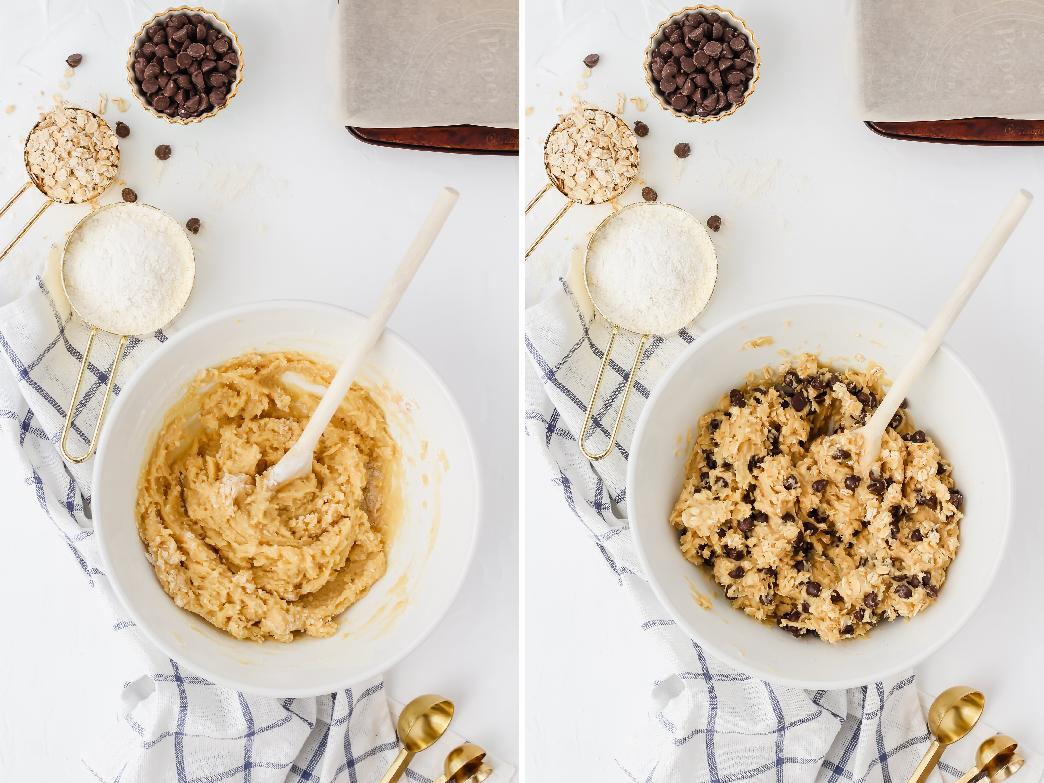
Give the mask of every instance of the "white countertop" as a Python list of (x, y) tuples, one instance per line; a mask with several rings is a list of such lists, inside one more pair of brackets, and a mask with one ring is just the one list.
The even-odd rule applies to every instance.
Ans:
[[(1037, 604), (1044, 589), (1044, 571), (1037, 560), (1044, 547), (1044, 529), (1037, 513), (1044, 425), (1038, 408), (1044, 376), (1041, 246), (1044, 242), (1044, 149), (981, 148), (896, 142), (876, 136), (847, 112), (848, 89), (842, 69), (846, 4), (818, 4), (814, 13), (772, 0), (745, 0), (731, 7), (750, 23), (761, 45), (764, 67), (756, 95), (734, 117), (709, 125), (687, 124), (655, 106), (642, 78), (642, 56), (649, 33), (681, 3), (610, 0), (597, 4), (530, 0), (527, 17), (527, 108), (525, 196), (535, 193), (545, 182), (538, 149), (571, 93), (614, 111), (618, 90), (650, 101), (644, 113), (628, 103), (625, 120), (643, 119), (652, 130), (640, 143), (644, 179), (666, 200), (688, 209), (702, 219), (717, 212), (725, 224), (715, 239), (722, 269), (717, 293), (700, 323), (709, 326), (736, 312), (780, 297), (836, 293), (885, 303), (923, 322), (929, 320), (1016, 187), (1026, 187), (1039, 198), (955, 326), (947, 341), (973, 368), (1000, 412), (1011, 449), (1017, 485), (1016, 516), (1007, 559), (984, 605), (953, 641), (919, 668), (921, 688), (933, 693), (963, 681), (980, 687), (987, 695), (986, 721), (1039, 751), (1044, 749), (1044, 728), (1036, 709), (1044, 695), (1040, 660), (1044, 642)], [(531, 450), (526, 459), (526, 773), (535, 781), (623, 779), (611, 758), (636, 722), (644, 719), (652, 677), (635, 615), (594, 546), (550, 482), (542, 457)], [(608, 211), (608, 206), (574, 209), (527, 264), (530, 303), (539, 298), (542, 282), (556, 274), (564, 257)], [(590, 52), (601, 53), (601, 62), (585, 81), (581, 59)], [(537, 209), (545, 221), (562, 200), (554, 193)], [(673, 158), (673, 146), (685, 140), (694, 148), (686, 162)], [(529, 216), (525, 237), (535, 237), (541, 217)], [(633, 188), (620, 202), (641, 198)]]
[[(198, 264), (196, 291), (181, 319), (185, 323), (228, 306), (276, 297), (318, 299), (364, 310), (373, 301), (441, 184), (453, 185), (462, 199), (433, 252), (390, 324), (434, 364), (466, 411), (477, 440), (487, 505), (477, 556), (459, 599), (436, 632), (389, 675), (389, 694), (403, 702), (422, 692), (443, 692), (457, 701), (454, 728), (512, 764), (517, 762), (517, 498), (517, 161), (511, 158), (461, 156), (380, 149), (355, 141), (337, 121), (335, 94), (326, 77), (333, 2), (296, 4), (236, 1), (211, 3), (235, 28), (245, 48), (245, 80), (241, 92), (221, 115), (194, 126), (177, 128), (150, 116), (131, 98), (124, 74), (127, 45), (141, 22), (168, 3), (49, 1), (5, 5), (0, 22), (0, 203), (24, 181), (21, 145), (39, 110), (50, 106), (55, 93), (95, 111), (101, 92), (129, 99), (131, 109), (121, 114), (110, 99), (106, 119), (126, 121), (133, 133), (122, 144), (121, 175), (143, 200), (163, 208), (181, 221), (196, 215), (204, 224), (194, 242)], [(0, 553), (0, 593), (9, 597), (5, 609), (8, 631), (0, 645), (0, 767), (2, 780), (80, 780), (88, 777), (78, 762), (85, 729), (115, 721), (121, 685), (139, 674), (111, 629), (108, 611), (84, 580), (25, 485), (14, 453), (0, 450), (0, 494), (6, 538)], [(35, 261), (84, 213), (84, 207), (52, 207), (5, 264)], [(41, 203), (35, 190), (16, 209), (23, 221)], [(84, 54), (83, 64), (66, 80), (64, 58), (75, 51)], [(151, 152), (160, 143), (172, 144), (173, 157), (161, 166)], [(12, 236), (18, 221), (8, 215), (0, 223), (2, 245)]]

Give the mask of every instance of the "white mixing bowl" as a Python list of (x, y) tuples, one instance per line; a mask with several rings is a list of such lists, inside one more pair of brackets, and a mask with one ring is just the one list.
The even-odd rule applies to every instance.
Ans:
[[(1012, 517), (1013, 486), (1006, 443), (994, 410), (974, 376), (949, 348), (940, 349), (908, 396), (914, 421), (937, 441), (953, 466), (955, 481), (966, 497), (959, 552), (936, 602), (914, 618), (883, 624), (866, 636), (832, 645), (815, 638), (797, 639), (775, 627), (760, 623), (733, 608), (704, 569), (684, 560), (668, 518), (680, 490), (687, 453), (681, 444), (703, 414), (714, 407), (723, 393), (741, 384), (748, 373), (784, 361), (779, 351), (814, 352), (832, 363), (862, 367), (870, 359), (896, 374), (924, 329), (912, 320), (880, 306), (856, 300), (818, 297), (783, 301), (748, 312), (714, 328), (692, 344), (658, 384), (641, 414), (631, 448), (628, 472), (628, 511), (640, 559), (655, 594), (686, 632), (721, 661), (760, 678), (811, 690), (859, 686), (912, 667), (948, 641), (983, 601), (1001, 561)], [(771, 345), (743, 348), (746, 342), (765, 335), (774, 338)], [(698, 606), (695, 592), (711, 598), (710, 610)]]
[(361, 379), (383, 405), (391, 433), (402, 449), (404, 510), (401, 524), (390, 544), (387, 572), (362, 599), (341, 616), (339, 633), (326, 639), (302, 637), (289, 644), (240, 641), (177, 606), (161, 589), (138, 536), (134, 510), (139, 475), (165, 413), (182, 395), (197, 372), (250, 351), (299, 350), (337, 364), (364, 318), (342, 308), (309, 302), (266, 302), (232, 309), (186, 327), (141, 366), (109, 412), (94, 466), (93, 516), (105, 570), (115, 590), (137, 625), (163, 652), (209, 679), (247, 692), (284, 697), (315, 695), (334, 691), (386, 671), (417, 646), (449, 610), (468, 568), (477, 536), (480, 503), (479, 480), (471, 440), (461, 412), (435, 371), (397, 335), (387, 332), (370, 357)]

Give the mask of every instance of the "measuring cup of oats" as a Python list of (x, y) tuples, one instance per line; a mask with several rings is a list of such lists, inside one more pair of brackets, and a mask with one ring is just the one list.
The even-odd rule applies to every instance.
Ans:
[(30, 187), (35, 186), (47, 199), (0, 254), (0, 262), (51, 204), (85, 203), (102, 194), (116, 178), (120, 157), (116, 135), (102, 117), (82, 108), (58, 106), (43, 115), (27, 136), (24, 146), (24, 163), (29, 179), (0, 210), (1, 218)]
[[(584, 266), (585, 284), (596, 312), (610, 324), (610, 337), (604, 352), (579, 439), (580, 450), (589, 460), (596, 461), (606, 457), (614, 447), (647, 342), (651, 336), (670, 336), (690, 324), (707, 306), (717, 282), (718, 261), (709, 233), (702, 223), (685, 210), (670, 204), (638, 202), (610, 215), (595, 229), (587, 243)], [(610, 432), (597, 422), (594, 428), (607, 433), (609, 442), (602, 451), (592, 451), (587, 444), (601, 387), (610, 365), (620, 374), (622, 386), (606, 399), (606, 412), (617, 397), (621, 398), (619, 411)], [(622, 330), (639, 337), (627, 376), (622, 375), (624, 365), (616, 365), (611, 359), (616, 338)]]
[(527, 250), (525, 257), (529, 256), (574, 204), (588, 205), (604, 203), (622, 194), (637, 176), (639, 161), (637, 138), (631, 128), (618, 116), (602, 109), (582, 107), (562, 116), (550, 132), (544, 144), (544, 164), (549, 182), (526, 206), (525, 214), (529, 213), (547, 192), (554, 186), (568, 201)]
[[(71, 463), (82, 463), (93, 455), (124, 352), (130, 337), (154, 333), (172, 321), (183, 309), (194, 283), (195, 271), (194, 253), (186, 233), (174, 219), (152, 206), (134, 203), (116, 203), (101, 208), (85, 216), (68, 235), (61, 257), (61, 281), (73, 313), (89, 325), (89, 335), (69, 404), (60, 444), (62, 456)], [(88, 371), (95, 376), (97, 385), (106, 384), (93, 434), (89, 438), (76, 427), (77, 399)], [(95, 369), (89, 360), (99, 331), (118, 337), (115, 354), (108, 371)], [(70, 453), (68, 440), (73, 431), (87, 443), (80, 455)]]

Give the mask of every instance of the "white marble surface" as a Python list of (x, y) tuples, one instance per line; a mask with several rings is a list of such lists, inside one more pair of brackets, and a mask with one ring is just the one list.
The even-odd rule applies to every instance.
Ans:
[[(538, 146), (573, 92), (612, 111), (619, 91), (650, 100), (644, 113), (628, 103), (624, 118), (645, 120), (652, 132), (640, 142), (644, 177), (663, 199), (688, 209), (701, 218), (717, 212), (725, 225), (715, 238), (721, 262), (719, 289), (700, 323), (710, 325), (740, 310), (775, 299), (804, 294), (835, 294), (870, 298), (927, 321), (1016, 187), (1033, 190), (1039, 199), (953, 330), (948, 341), (974, 369), (998, 408), (1011, 446), (1017, 489), (1016, 516), (1007, 559), (984, 605), (954, 640), (920, 667), (921, 687), (931, 692), (966, 681), (987, 693), (986, 720), (1039, 751), (1044, 748), (1044, 730), (1036, 709), (1044, 695), (1040, 664), (1044, 634), (1036, 619), (1044, 576), (1038, 560), (1044, 541), (1038, 510), (1043, 427), (1038, 409), (1044, 375), (1044, 312), (1039, 303), (1044, 284), (1040, 255), (1044, 232), (1044, 150), (964, 147), (904, 143), (878, 138), (847, 112), (850, 94), (843, 68), (847, 3), (817, 5), (814, 15), (771, 0), (745, 0), (732, 8), (749, 21), (762, 47), (764, 69), (756, 95), (735, 116), (711, 125), (689, 125), (654, 106), (642, 80), (642, 54), (649, 34), (675, 7), (669, 2), (531, 0), (527, 17), (527, 110), (525, 194), (532, 194), (544, 184)], [(526, 764), (530, 780), (622, 779), (611, 757), (647, 711), (646, 697), (653, 675), (644, 666), (646, 651), (635, 617), (602, 559), (549, 481), (541, 457), (531, 450), (526, 459)], [(558, 274), (570, 247), (582, 240), (609, 207), (577, 208), (527, 264), (527, 301), (537, 301), (546, 282)], [(600, 52), (602, 61), (585, 81), (581, 59), (590, 52)], [(675, 160), (671, 149), (683, 140), (694, 148), (688, 161)], [(529, 216), (525, 237), (534, 238), (541, 216)], [(553, 212), (550, 203), (538, 209), (545, 220)], [(641, 198), (633, 188), (620, 202)]]
[[(458, 709), (455, 728), (513, 764), (518, 760), (516, 500), (517, 496), (516, 207), (517, 162), (509, 158), (477, 158), (379, 149), (358, 143), (337, 123), (333, 88), (326, 83), (327, 45), (334, 3), (287, 4), (228, 0), (211, 4), (236, 28), (245, 49), (245, 85), (224, 114), (196, 126), (174, 127), (150, 117), (130, 97), (123, 66), (131, 35), (163, 2), (43, 0), (5, 4), (0, 16), (0, 202), (23, 183), (22, 138), (55, 93), (95, 110), (101, 91), (110, 95), (107, 119), (127, 121), (133, 134), (122, 142), (122, 176), (143, 201), (162, 207), (180, 220), (200, 216), (204, 228), (194, 240), (198, 263), (197, 287), (182, 320), (186, 322), (234, 304), (279, 297), (318, 299), (364, 310), (376, 295), (439, 186), (449, 183), (463, 194), (458, 209), (390, 324), (436, 366), (469, 416), (478, 442), (487, 502), (478, 553), (460, 597), (436, 633), (389, 675), (390, 695), (402, 701), (429, 690), (454, 696)], [(0, 780), (84, 780), (78, 757), (88, 730), (115, 720), (121, 684), (138, 675), (110, 628), (109, 616), (38, 509), (11, 453), (0, 452), (0, 481), (5, 539), (0, 551), (0, 594), (6, 595), (6, 632), (0, 645)], [(53, 207), (5, 263), (32, 268), (85, 210), (79, 207)], [(66, 80), (64, 59), (71, 52), (83, 52), (84, 63)], [(175, 154), (161, 167), (152, 154), (157, 143), (171, 143)], [(40, 202), (34, 191), (16, 210), (24, 220)], [(0, 237), (9, 238), (17, 220), (4, 216)], [(110, 99), (119, 95), (132, 100), (125, 114)]]

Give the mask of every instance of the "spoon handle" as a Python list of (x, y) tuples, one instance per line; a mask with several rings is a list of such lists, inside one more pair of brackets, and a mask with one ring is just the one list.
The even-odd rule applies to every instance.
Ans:
[(926, 783), (927, 779), (938, 763), (941, 757), (944, 747), (938, 740), (933, 740), (928, 750), (922, 758), (918, 766), (909, 779), (909, 783)]
[(861, 465), (864, 475), (879, 453), (881, 440), (888, 423), (894, 415), (917, 377), (938, 349), (948, 331), (1015, 229), (1032, 201), (1032, 194), (1024, 190), (1018, 190), (969, 265), (959, 283), (922, 337), (914, 352), (892, 384), (884, 399), (865, 426)]
[(409, 765), (414, 755), (404, 748), (402, 748), (382, 778), (380, 779), (379, 783), (395, 783), (402, 777)]
[(984, 770), (977, 766), (975, 766), (959, 779), (955, 783), (972, 783), (982, 778), (984, 774)]

